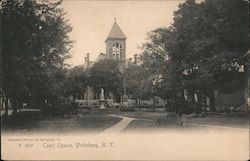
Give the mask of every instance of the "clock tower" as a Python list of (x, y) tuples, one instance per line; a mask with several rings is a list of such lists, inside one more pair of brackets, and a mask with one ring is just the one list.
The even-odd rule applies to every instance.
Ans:
[(115, 18), (115, 20), (114, 23), (110, 32), (107, 37), (105, 41), (106, 45), (106, 53), (107, 59), (113, 59), (118, 61), (119, 63), (119, 67), (121, 72), (123, 73), (125, 67), (126, 59), (126, 39), (127, 39), (125, 35), (121, 29), (118, 25)]

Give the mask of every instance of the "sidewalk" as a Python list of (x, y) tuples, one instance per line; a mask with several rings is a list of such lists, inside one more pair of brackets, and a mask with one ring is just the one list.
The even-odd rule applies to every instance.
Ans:
[(119, 133), (123, 131), (134, 119), (135, 121), (135, 118), (127, 117), (116, 115), (109, 115), (112, 116), (122, 118), (122, 120), (116, 124), (106, 129), (102, 132), (102, 134), (105, 133)]
[(201, 117), (187, 117), (183, 119), (183, 124), (189, 126), (209, 127), (217, 128), (230, 129), (238, 129), (249, 130), (249, 118), (247, 115), (244, 117), (240, 117), (228, 115), (207, 115), (209, 116)]

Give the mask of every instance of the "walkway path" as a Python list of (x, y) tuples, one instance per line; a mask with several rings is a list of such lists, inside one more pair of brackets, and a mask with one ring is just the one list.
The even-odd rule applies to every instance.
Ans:
[(205, 117), (186, 117), (188, 116), (183, 117), (182, 122), (183, 120), (184, 125), (189, 126), (203, 127), (217, 129), (239, 130), (249, 130), (249, 126), (250, 124), (248, 115), (247, 113), (244, 115), (240, 116), (236, 116), (224, 115), (226, 116), (220, 115), (209, 115)]
[(119, 133), (123, 131), (134, 119), (135, 121), (135, 118), (127, 117), (116, 115), (108, 115), (110, 116), (122, 118), (122, 120), (114, 125), (106, 129), (102, 132), (102, 134), (105, 133)]
[(102, 134), (105, 133), (120, 133), (134, 120), (152, 121), (154, 120), (145, 119), (141, 119), (137, 118), (128, 117), (117, 115), (108, 115), (110, 116), (122, 118), (122, 120), (114, 125), (106, 129), (102, 132)]
[(236, 130), (245, 131), (249, 131), (249, 129), (245, 128), (230, 127), (226, 126), (216, 125), (205, 124), (195, 123), (184, 122), (183, 125), (186, 126), (194, 126), (203, 127), (217, 129), (231, 130), (235, 130), (238, 131)]

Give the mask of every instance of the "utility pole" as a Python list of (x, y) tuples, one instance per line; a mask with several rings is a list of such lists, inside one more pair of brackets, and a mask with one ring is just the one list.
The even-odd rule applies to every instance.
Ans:
[(124, 62), (123, 71), (123, 92), (122, 101), (122, 105), (125, 106), (125, 102), (127, 102), (126, 86), (126, 80), (127, 74), (126, 61)]
[[(85, 54), (87, 55), (85, 58), (86, 67), (87, 73), (88, 75), (89, 67), (89, 60), (90, 54), (89, 53)], [(86, 97), (87, 107), (89, 104), (88, 105), (89, 98), (89, 86), (87, 85)]]

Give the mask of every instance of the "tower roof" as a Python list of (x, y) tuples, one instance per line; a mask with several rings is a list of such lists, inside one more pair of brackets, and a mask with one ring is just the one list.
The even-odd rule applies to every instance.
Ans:
[(116, 22), (117, 21), (115, 21), (109, 34), (107, 38), (106, 37), (106, 42), (108, 39), (115, 38), (122, 39), (126, 39), (126, 36), (125, 35)]

